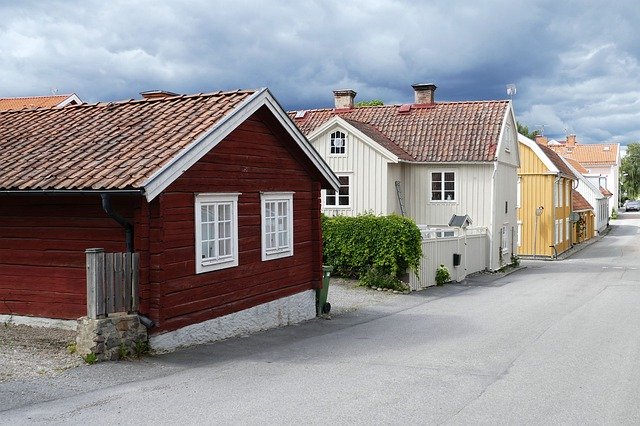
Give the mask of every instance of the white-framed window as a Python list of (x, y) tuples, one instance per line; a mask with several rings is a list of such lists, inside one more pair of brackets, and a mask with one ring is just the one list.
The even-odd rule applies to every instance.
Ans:
[(330, 140), (330, 154), (335, 155), (346, 155), (346, 143), (347, 141), (345, 133), (340, 131), (336, 131), (331, 133)]
[(451, 171), (439, 171), (437, 172), (431, 172), (431, 201), (438, 201), (451, 202), (456, 201), (455, 180), (455, 172)]
[(570, 233), (571, 231), (571, 226), (570, 219), (568, 216), (565, 220), (565, 240), (570, 241), (571, 237)]
[(520, 208), (521, 204), (521, 177), (518, 177), (517, 184), (517, 188), (516, 186), (517, 191), (516, 198), (516, 207), (519, 208)]
[(570, 206), (570, 198), (571, 186), (571, 182), (572, 181), (568, 180), (566, 181), (565, 182), (565, 205), (566, 207)]
[(271, 193), (261, 193), (261, 200), (262, 243), (262, 259), (263, 261), (286, 257), (293, 255), (293, 192), (273, 192)]
[(517, 224), (517, 246), (520, 247), (522, 243), (522, 221), (518, 221)]
[(219, 194), (196, 194), (195, 201), (195, 225), (196, 273), (203, 273), (236, 266), (238, 265), (238, 230), (237, 207), (239, 193), (221, 193)]
[(508, 226), (504, 225), (501, 229), (500, 240), (500, 244), (503, 255), (509, 252), (509, 243)]
[(561, 224), (561, 220), (556, 220), (555, 223), (555, 235), (554, 244), (557, 245), (560, 243), (562, 228)]
[(325, 196), (325, 206), (329, 207), (344, 208), (349, 208), (351, 205), (351, 188), (350, 184), (351, 180), (349, 175), (337, 175), (340, 182), (340, 186), (338, 192), (332, 189), (327, 189)]

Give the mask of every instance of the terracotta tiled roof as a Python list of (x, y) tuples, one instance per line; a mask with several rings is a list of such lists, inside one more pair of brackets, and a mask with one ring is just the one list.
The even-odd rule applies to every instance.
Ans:
[(613, 195), (609, 190), (601, 186), (599, 188), (601, 193), (605, 196), (610, 197)]
[(549, 159), (557, 168), (561, 173), (572, 179), (578, 179), (571, 170), (560, 157), (560, 156), (553, 151), (553, 150), (546, 146), (541, 144), (537, 144), (540, 148)]
[(595, 144), (583, 144), (577, 143), (572, 147), (568, 147), (564, 144), (550, 146), (550, 148), (563, 157), (572, 159), (583, 164), (598, 165), (613, 165), (618, 164), (619, 150), (619, 144), (615, 143)]
[(379, 131), (373, 126), (369, 124), (347, 119), (347, 122), (365, 134), (370, 138), (391, 152), (399, 158), (406, 161), (412, 161), (413, 159), (410, 155)]
[(0, 111), (5, 110), (29, 109), (32, 108), (47, 108), (54, 107), (65, 101), (67, 99), (73, 95), (65, 95), (41, 96), (6, 98), (0, 98)]
[(198, 95), (173, 97), (160, 99), (77, 105), (64, 108), (36, 109), (0, 112), (0, 190), (96, 189), (120, 189), (141, 188), (144, 182), (183, 149), (192, 143), (254, 93), (254, 91), (234, 91)]
[(582, 174), (586, 174), (589, 172), (586, 168), (582, 166), (582, 164), (575, 160), (571, 158), (564, 157), (571, 165), (573, 167), (580, 173)]
[(495, 159), (502, 125), (505, 115), (509, 109), (509, 101), (443, 102), (421, 105), (389, 105), (373, 107), (364, 107), (340, 110), (330, 109), (309, 110), (300, 118), (295, 119), (295, 112), (291, 112), (290, 116), (302, 131), (307, 136), (334, 116), (339, 116), (352, 124), (356, 122), (363, 123), (383, 135), (385, 140), (396, 145), (414, 162), (489, 162)]
[(573, 190), (572, 193), (572, 205), (573, 211), (577, 212), (582, 211), (593, 210), (593, 206), (577, 191)]

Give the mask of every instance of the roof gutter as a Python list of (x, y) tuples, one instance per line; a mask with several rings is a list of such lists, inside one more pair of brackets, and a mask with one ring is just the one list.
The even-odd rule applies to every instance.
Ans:
[(143, 189), (129, 190), (73, 190), (63, 189), (59, 190), (55, 189), (45, 189), (41, 190), (37, 189), (33, 190), (0, 190), (0, 194), (15, 195), (91, 195), (102, 194), (125, 195), (144, 195), (145, 191)]

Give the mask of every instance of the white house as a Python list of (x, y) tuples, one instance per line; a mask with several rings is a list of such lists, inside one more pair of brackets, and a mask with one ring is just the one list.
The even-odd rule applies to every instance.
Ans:
[(334, 91), (335, 108), (295, 111), (290, 116), (340, 179), (341, 187), (337, 193), (331, 190), (323, 192), (322, 208), (326, 215), (354, 215), (370, 212), (376, 214), (401, 214), (413, 218), (419, 225), (447, 226), (452, 215), (468, 215), (476, 226), (487, 228), (490, 249), (486, 267), (495, 270), (510, 262), (516, 229), (516, 187), (519, 159), (515, 118), (511, 101), (435, 102), (434, 97), (436, 86), (432, 84), (415, 84), (413, 103), (364, 107), (354, 107), (355, 92), (351, 90)]
[(561, 157), (566, 164), (578, 179), (577, 187), (573, 189), (580, 193), (593, 208), (595, 214), (593, 227), (596, 235), (607, 228), (610, 208), (609, 205), (610, 197), (603, 194), (599, 187), (581, 173), (588, 172), (581, 164), (574, 160), (567, 158)]
[(575, 133), (567, 136), (566, 141), (548, 141), (543, 137), (537, 137), (535, 141), (547, 145), (562, 157), (571, 159), (577, 161), (588, 171), (582, 174), (596, 185), (607, 189), (612, 194), (609, 203), (609, 209), (618, 208), (619, 204), (619, 169), (621, 162), (620, 145), (617, 143), (584, 144), (577, 142)]

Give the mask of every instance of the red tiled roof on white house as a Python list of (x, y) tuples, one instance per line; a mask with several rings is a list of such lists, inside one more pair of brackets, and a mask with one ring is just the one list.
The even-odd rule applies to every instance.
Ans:
[(42, 108), (61, 107), (69, 105), (73, 105), (82, 104), (82, 102), (76, 94), (66, 94), (62, 95), (41, 96), (21, 97), (8, 97), (0, 98), (0, 111), (5, 110), (15, 110), (37, 108)]
[[(434, 102), (435, 85), (429, 84), (413, 85), (416, 99), (414, 103), (376, 106), (354, 107), (355, 92), (351, 90), (334, 91), (336, 108), (331, 108), (289, 112), (290, 116), (307, 137), (333, 117), (339, 116), (365, 133), (369, 132), (371, 139), (382, 145), (404, 161), (429, 163), (446, 162), (490, 162), (495, 160), (501, 129), (510, 104), (508, 100), (452, 102)], [(394, 144), (395, 148), (390, 148), (388, 144)]]

